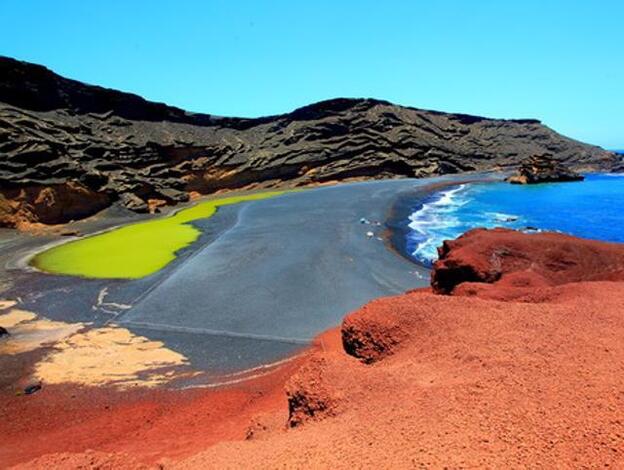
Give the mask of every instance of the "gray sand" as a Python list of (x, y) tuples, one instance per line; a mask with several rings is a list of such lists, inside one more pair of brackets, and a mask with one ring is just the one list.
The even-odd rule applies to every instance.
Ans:
[[(406, 290), (428, 284), (428, 271), (391, 249), (383, 238), (386, 220), (395, 201), (433, 183), (466, 180), (467, 176), (418, 180), (394, 180), (346, 184), (288, 194), (279, 197), (224, 207), (212, 218), (194, 223), (204, 231), (199, 241), (181, 252), (179, 258), (159, 273), (141, 280), (128, 281), (92, 280), (12, 270), (14, 285), (4, 296), (21, 297), (21, 306), (55, 319), (103, 324), (112, 321), (150, 338), (162, 340), (171, 348), (188, 356), (195, 368), (216, 372), (239, 370), (278, 360), (304, 347), (319, 333), (340, 323), (344, 316), (374, 298), (402, 293)], [(380, 221), (381, 225), (360, 223), (361, 217), (373, 222)], [(105, 302), (100, 301), (105, 288)]]

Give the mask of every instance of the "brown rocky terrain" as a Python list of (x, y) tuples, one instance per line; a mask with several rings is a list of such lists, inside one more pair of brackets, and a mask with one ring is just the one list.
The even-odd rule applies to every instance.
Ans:
[(114, 203), (136, 211), (187, 200), (191, 194), (250, 187), (296, 186), (359, 178), (418, 177), (468, 171), (514, 168), (530, 155), (549, 152), (567, 167), (585, 169), (610, 169), (620, 161), (616, 154), (564, 137), (535, 120), (505, 120), (421, 110), (372, 99), (335, 99), (306, 106), (286, 114), (253, 119), (221, 117), (191, 113), (159, 103), (149, 102), (135, 95), (89, 85), (64, 78), (41, 66), (0, 57), (0, 226), (17, 226), (34, 222), (53, 224), (86, 217)]
[[(22, 462), (54, 449), (55, 454), (38, 457), (21, 468), (140, 468), (144, 465), (161, 468), (477, 468), (620, 468), (624, 463), (624, 322), (624, 246), (580, 239), (555, 234), (526, 234), (505, 230), (477, 229), (444, 246), (432, 277), (434, 290), (422, 289), (372, 302), (346, 317), (341, 327), (319, 336), (318, 347), (294, 369), (284, 371), (273, 379), (274, 388), (267, 380), (246, 390), (228, 389), (212, 392), (161, 392), (157, 395), (124, 400), (87, 391), (87, 398), (36, 394), (32, 403), (12, 398), (4, 406), (26, 420), (0, 419), (0, 431), (13, 443), (24, 442), (20, 454), (5, 452), (3, 461)], [(46, 407), (51, 403), (67, 403), (59, 407)]]
[(534, 184), (552, 182), (567, 182), (582, 181), (584, 176), (562, 164), (548, 155), (535, 155), (524, 161), (520, 166), (517, 173), (507, 178), (507, 181), (514, 184)]

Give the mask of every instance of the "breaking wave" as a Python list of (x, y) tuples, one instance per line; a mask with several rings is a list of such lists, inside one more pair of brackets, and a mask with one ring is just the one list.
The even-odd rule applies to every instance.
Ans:
[(453, 239), (472, 228), (481, 227), (504, 227), (527, 231), (538, 231), (542, 230), (557, 231), (577, 236), (615, 242), (624, 242), (624, 182), (622, 174), (588, 174), (584, 182), (563, 184), (513, 185), (505, 183), (481, 183), (457, 185), (432, 194), (418, 205), (408, 217), (407, 252), (416, 260), (428, 265), (437, 259), (437, 248), (446, 239)]
[(478, 226), (491, 228), (497, 226), (515, 226), (520, 220), (520, 216), (499, 212), (486, 212), (469, 214), (461, 210), (471, 202), (474, 190), (470, 185), (464, 184), (433, 194), (414, 212), (409, 217), (409, 229), (407, 244), (408, 252), (417, 260), (427, 265), (433, 263), (437, 258), (437, 249), (445, 239), (453, 239), (470, 229)]

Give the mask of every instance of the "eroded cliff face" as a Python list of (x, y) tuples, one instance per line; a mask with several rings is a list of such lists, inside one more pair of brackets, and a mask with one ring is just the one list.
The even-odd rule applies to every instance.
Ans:
[(63, 221), (77, 220), (94, 214), (110, 205), (111, 199), (104, 193), (96, 192), (74, 181), (68, 181), (59, 184), (41, 185), (32, 185), (3, 189), (0, 193), (0, 226), (20, 228), (30, 228), (33, 223), (48, 224), (54, 224)]
[[(187, 200), (189, 192), (210, 193), (220, 190), (253, 187), (296, 186), (358, 178), (419, 177), (466, 171), (514, 167), (531, 155), (548, 152), (568, 167), (587, 169), (611, 169), (620, 159), (613, 153), (563, 137), (535, 120), (504, 120), (420, 110), (371, 99), (336, 99), (313, 104), (283, 115), (252, 119), (227, 118), (191, 113), (162, 104), (149, 102), (135, 95), (88, 85), (61, 77), (41, 66), (0, 57), (0, 191), (9, 205), (28, 218), (30, 222), (59, 223), (100, 210), (105, 199), (107, 205), (116, 202), (135, 211), (147, 211), (150, 198), (171, 204)], [(103, 197), (83, 199), (88, 210), (40, 211), (15, 198), (15, 194), (68, 184), (76, 185)], [(2, 217), (0, 224), (12, 226), (11, 218)]]

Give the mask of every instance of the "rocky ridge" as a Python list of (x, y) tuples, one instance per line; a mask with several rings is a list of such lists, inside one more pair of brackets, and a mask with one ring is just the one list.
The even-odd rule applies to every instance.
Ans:
[(450, 294), (460, 296), (490, 297), (490, 293), (503, 292), (508, 300), (511, 292), (519, 296), (529, 295), (539, 289), (577, 282), (602, 281), (624, 281), (624, 251), (621, 244), (594, 241), (553, 232), (533, 233), (528, 234), (504, 228), (484, 229), (472, 229), (455, 240), (446, 240), (438, 249), (439, 259), (434, 263), (431, 279), (432, 291), (438, 294)]
[(56, 224), (86, 217), (114, 203), (139, 212), (164, 204), (186, 201), (193, 192), (206, 194), (228, 189), (307, 185), (358, 178), (419, 177), (477, 170), (510, 169), (534, 153), (551, 152), (567, 167), (587, 169), (610, 169), (619, 161), (614, 153), (564, 137), (535, 120), (505, 120), (421, 110), (372, 99), (335, 99), (316, 103), (286, 114), (253, 119), (221, 117), (191, 113), (130, 94), (85, 84), (62, 77), (41, 66), (0, 56), (0, 226), (18, 226), (22, 223)]

